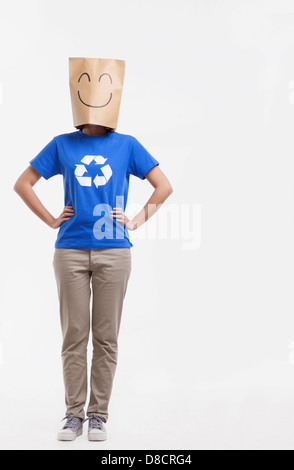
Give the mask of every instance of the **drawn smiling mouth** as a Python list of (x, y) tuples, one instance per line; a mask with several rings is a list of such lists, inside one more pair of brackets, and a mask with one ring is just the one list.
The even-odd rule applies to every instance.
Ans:
[(81, 102), (85, 105), (89, 107), (97, 108), (106, 107), (104, 106), (108, 105), (112, 98), (112, 93), (110, 93), (110, 97), (108, 101), (105, 104), (96, 106), (92, 105), (89, 104), (83, 101), (80, 95), (79, 89), (78, 91), (78, 97)]

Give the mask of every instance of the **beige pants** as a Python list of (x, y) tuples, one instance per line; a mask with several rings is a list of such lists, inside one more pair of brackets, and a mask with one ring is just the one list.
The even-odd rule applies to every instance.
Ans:
[(96, 413), (105, 423), (108, 418), (108, 408), (117, 362), (118, 342), (118, 336), (124, 299), (131, 270), (132, 259), (131, 248), (88, 249), (77, 249), (55, 248), (53, 263), (59, 299), (61, 324), (63, 338), (62, 355), (63, 371), (65, 390), (66, 411), (76, 417), (85, 418), (84, 409), (87, 397), (87, 347), (90, 329), (90, 312), (91, 290), (92, 285), (92, 316), (91, 320), (92, 328), (93, 350), (91, 373), (91, 388), (90, 399), (87, 411), (87, 416)]

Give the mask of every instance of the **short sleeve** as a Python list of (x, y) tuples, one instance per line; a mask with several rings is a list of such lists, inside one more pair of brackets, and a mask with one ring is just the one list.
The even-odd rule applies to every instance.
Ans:
[(54, 138), (29, 162), (46, 180), (47, 180), (53, 176), (61, 173), (56, 142)]
[(138, 177), (143, 180), (147, 172), (151, 169), (160, 164), (145, 148), (135, 137), (132, 137), (130, 144), (129, 168), (128, 173)]

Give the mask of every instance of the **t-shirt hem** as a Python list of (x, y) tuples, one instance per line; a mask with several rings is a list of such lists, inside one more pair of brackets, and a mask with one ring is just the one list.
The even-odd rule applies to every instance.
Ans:
[(143, 181), (144, 180), (147, 173), (156, 166), (159, 166), (159, 162), (155, 163), (154, 162), (151, 166), (147, 167), (149, 169), (144, 170), (144, 173), (140, 175), (140, 177)]
[(37, 170), (40, 175), (47, 180), (50, 178), (50, 174), (49, 176), (44, 169), (39, 167), (39, 165), (38, 165), (34, 162), (29, 162), (30, 165), (36, 170)]
[(89, 244), (88, 242), (82, 243), (84, 242), (74, 243), (68, 243), (56, 242), (55, 244), (55, 248), (70, 248), (85, 249), (114, 248), (130, 248), (134, 246), (131, 242), (127, 243), (128, 242), (122, 243), (115, 243), (111, 242), (107, 243), (101, 243)]

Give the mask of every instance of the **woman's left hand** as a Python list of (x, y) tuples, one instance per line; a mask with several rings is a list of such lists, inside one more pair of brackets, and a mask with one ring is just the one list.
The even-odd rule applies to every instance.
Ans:
[(137, 228), (135, 222), (129, 219), (128, 218), (124, 213), (123, 209), (115, 207), (111, 212), (112, 217), (118, 222), (119, 222), (125, 225), (128, 230), (134, 230)]

